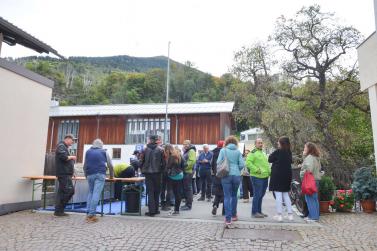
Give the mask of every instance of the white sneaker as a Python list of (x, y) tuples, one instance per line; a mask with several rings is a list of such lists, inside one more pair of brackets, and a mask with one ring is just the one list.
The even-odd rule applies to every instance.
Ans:
[(283, 221), (283, 219), (282, 215), (276, 215), (272, 218), (274, 218), (274, 220), (281, 222)]
[(294, 214), (288, 214), (288, 219), (289, 221), (293, 221), (294, 220), (293, 215)]

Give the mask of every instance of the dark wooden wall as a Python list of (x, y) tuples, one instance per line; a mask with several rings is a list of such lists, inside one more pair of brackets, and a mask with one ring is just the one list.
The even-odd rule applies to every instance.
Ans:
[[(48, 135), (47, 140), (47, 152), (54, 151), (57, 143), (58, 137), (58, 130), (60, 121), (69, 119), (73, 118), (79, 120), (79, 132), (78, 147), (77, 152), (78, 162), (82, 161), (83, 148), (85, 144), (91, 144), (95, 138), (99, 138), (106, 144), (125, 144), (125, 116), (101, 116), (97, 118), (96, 116), (88, 116), (86, 117), (74, 117), (50, 118), (49, 125)], [(54, 130), (53, 139), (51, 145), (51, 130), (53, 120), (54, 122)], [(98, 133), (97, 130), (97, 122), (98, 124)], [(98, 118), (99, 124), (97, 121)]]
[[(117, 116), (102, 116), (62, 117), (50, 118), (48, 133), (46, 150), (47, 152), (54, 151), (57, 143), (58, 131), (60, 121), (70, 119), (74, 119), (79, 120), (78, 159), (78, 163), (82, 161), (83, 148), (84, 144), (91, 144), (94, 139), (101, 138), (105, 144), (125, 144), (126, 122), (128, 118), (141, 118), (145, 117), (149, 118), (156, 117), (161, 117), (164, 115), (144, 116), (126, 116), (121, 115)], [(216, 144), (217, 140), (224, 139), (224, 123), (231, 124), (230, 114), (201, 114), (181, 114), (179, 115), (170, 115), (169, 117), (171, 122), (170, 131), (171, 144), (182, 144), (185, 139), (190, 139), (193, 144)], [(53, 138), (51, 142), (52, 125), (54, 120)], [(97, 119), (99, 119), (98, 133), (97, 131)]]

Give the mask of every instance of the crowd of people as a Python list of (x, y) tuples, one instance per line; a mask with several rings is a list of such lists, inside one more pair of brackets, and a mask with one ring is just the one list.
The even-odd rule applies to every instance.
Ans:
[[(237, 208), (238, 200), (238, 193), (241, 185), (243, 202), (247, 203), (252, 196), (251, 211), (251, 217), (258, 218), (269, 217), (263, 211), (262, 203), (268, 187), (274, 194), (276, 206), (276, 214), (273, 218), (280, 222), (285, 218), (293, 220), (292, 206), (288, 193), (291, 189), (292, 175), (292, 154), (289, 138), (283, 136), (277, 141), (278, 148), (268, 156), (263, 150), (263, 140), (259, 137), (255, 142), (255, 148), (242, 154), (238, 147), (238, 139), (234, 136), (230, 136), (224, 140), (219, 140), (216, 147), (211, 151), (206, 143), (197, 156), (197, 150), (190, 140), (185, 140), (182, 148), (168, 144), (163, 145), (160, 138), (156, 135), (151, 135), (143, 152), (135, 151), (129, 165), (125, 164), (112, 165), (111, 158), (103, 147), (103, 142), (99, 139), (95, 139), (90, 149), (86, 152), (83, 170), (89, 186), (86, 221), (91, 222), (97, 222), (96, 210), (105, 182), (106, 174), (108, 168), (110, 177), (132, 177), (139, 173), (145, 177), (146, 192), (148, 200), (148, 211), (144, 214), (151, 217), (160, 214), (160, 209), (170, 211), (170, 215), (179, 215), (181, 210), (191, 210), (193, 206), (193, 195), (200, 194), (198, 201), (212, 202), (212, 215), (216, 215), (221, 203), (223, 203), (222, 213), (225, 217), (225, 223), (227, 227), (231, 227), (233, 222), (238, 220)], [(63, 209), (73, 195), (74, 191), (72, 180), (74, 162), (77, 157), (69, 154), (69, 148), (74, 142), (74, 135), (68, 134), (56, 147), (56, 173), (59, 183), (56, 199), (55, 216), (67, 216)], [(307, 172), (311, 172), (315, 178), (317, 189), (321, 175), (321, 167), (318, 148), (315, 144), (308, 142), (303, 150), (304, 160), (301, 167), (301, 178)], [(318, 193), (304, 196), (308, 206), (309, 216), (305, 219), (309, 222), (318, 221), (319, 217), (319, 210)], [(223, 166), (224, 160), (227, 165), (227, 176), (217, 176), (218, 166)], [(114, 198), (120, 199), (122, 183), (116, 181)], [(283, 215), (283, 204), (286, 208), (288, 215)]]

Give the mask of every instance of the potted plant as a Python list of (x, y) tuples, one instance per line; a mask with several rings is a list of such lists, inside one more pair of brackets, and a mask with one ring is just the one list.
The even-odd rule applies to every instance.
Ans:
[(368, 167), (363, 167), (356, 170), (353, 176), (353, 181), (352, 186), (355, 196), (356, 200), (359, 200), (364, 212), (368, 213), (372, 213), (376, 209), (377, 189), (377, 179), (376, 174), (374, 168)]
[(331, 177), (327, 176), (323, 176), (320, 181), (319, 186), (319, 194), (320, 208), (320, 212), (323, 213), (328, 213), (329, 211), (330, 201), (332, 201), (334, 193), (335, 187), (335, 185)]
[(353, 192), (350, 188), (350, 190), (337, 190), (334, 198), (333, 201), (330, 202), (331, 207), (337, 211), (338, 212), (351, 212), (352, 209), (354, 205), (355, 199), (355, 197)]

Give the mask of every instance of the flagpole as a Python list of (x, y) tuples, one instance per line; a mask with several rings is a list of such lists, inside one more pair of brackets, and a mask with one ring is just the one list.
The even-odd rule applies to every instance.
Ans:
[(168, 56), (167, 69), (167, 73), (166, 90), (166, 104), (165, 102), (166, 108), (165, 118), (164, 131), (164, 143), (166, 144), (168, 140), (167, 129), (168, 111), (169, 93), (169, 89), (170, 71), (170, 40), (168, 43)]

